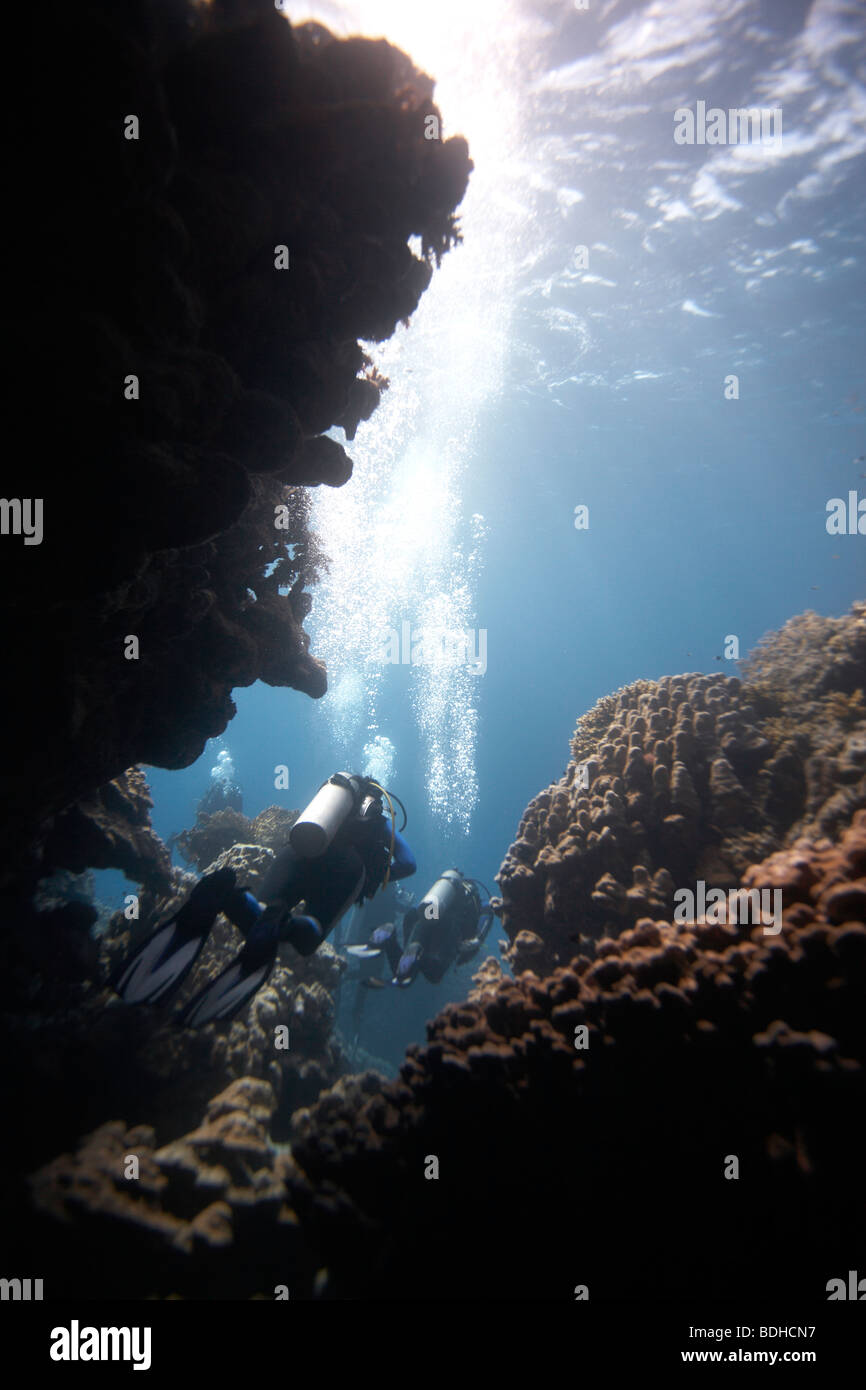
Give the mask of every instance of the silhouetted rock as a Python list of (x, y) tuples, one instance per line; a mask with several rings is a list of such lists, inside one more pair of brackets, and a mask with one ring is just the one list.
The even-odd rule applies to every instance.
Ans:
[[(460, 237), (453, 216), (472, 169), (464, 140), (425, 140), (425, 119), (433, 113), (432, 82), (385, 40), (335, 39), (318, 25), (293, 28), (269, 0), (205, 4), (143, 0), (119, 6), (84, 0), (74, 7), (48, 4), (27, 18), (37, 96), (16, 141), (10, 180), (18, 191), (10, 264), (16, 265), (7, 312), (17, 374), (11, 385), (18, 417), (30, 421), (28, 447), (11, 456), (4, 473), (5, 496), (43, 499), (44, 531), (40, 545), (5, 535), (0, 553), (0, 623), (15, 677), (7, 683), (5, 792), (14, 810), (3, 861), (7, 884), (42, 821), (141, 762), (168, 768), (188, 766), (234, 714), (231, 690), (261, 680), (321, 697), (327, 678), (303, 628), (318, 563), (299, 486), (342, 485), (351, 476), (351, 458), (324, 431), (343, 425), (348, 439), (373, 411), (385, 386), (358, 341), (385, 339), (414, 312), (440, 255)], [(415, 235), (425, 250), (420, 258), (406, 244)]]

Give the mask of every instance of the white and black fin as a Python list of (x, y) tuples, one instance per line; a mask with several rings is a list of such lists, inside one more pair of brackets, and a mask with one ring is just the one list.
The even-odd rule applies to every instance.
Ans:
[(179, 928), (177, 921), (174, 917), (157, 929), (138, 949), (124, 966), (115, 983), (116, 992), (129, 1004), (156, 1003), (166, 998), (181, 985), (195, 962), (207, 936), (207, 931), (191, 938)]
[(228, 1020), (247, 1004), (267, 980), (271, 972), (277, 951), (268, 960), (250, 970), (245, 967), (241, 957), (231, 964), (203, 990), (192, 999), (182, 1012), (180, 1020), (182, 1024), (192, 1027), (202, 1026), (211, 1022)]

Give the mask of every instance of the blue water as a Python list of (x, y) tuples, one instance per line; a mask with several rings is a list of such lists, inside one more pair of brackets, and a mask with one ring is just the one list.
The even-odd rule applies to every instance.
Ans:
[[(503, 5), (494, 45), (483, 5), (432, 7), (426, 27), (420, 7), (379, 4), (299, 6), (342, 32), (385, 32), (397, 42), (412, 10), (410, 54), (461, 99), (474, 75), (470, 65), (442, 74), (435, 25), (468, 25), (454, 52), (488, 54), (474, 80), (503, 83), (502, 141), (491, 146), (489, 127), (464, 128), (477, 166), (463, 210), (464, 246), (450, 254), (390, 365), (388, 402), (348, 447), (356, 463), (355, 494), (383, 456), (389, 460), (378, 502), (358, 500), (357, 524), (378, 525), (391, 478), (412, 471), (411, 446), (443, 459), (452, 400), (458, 441), (447, 532), (424, 582), (447, 586), (452, 550), (476, 513), (485, 521), (479, 569), (456, 617), (487, 633), (487, 671), (454, 694), (447, 720), (477, 709), (477, 729), (456, 744), (472, 765), (454, 769), (454, 797), (446, 808), (430, 791), (431, 742), (410, 667), (364, 667), (348, 746), (330, 694), (317, 704), (296, 692), (255, 687), (234, 692), (238, 716), (192, 767), (173, 773), (151, 768), (155, 828), (164, 837), (190, 825), (219, 747), (230, 750), (249, 816), (271, 803), (301, 807), (331, 770), (360, 765), (365, 742), (377, 732), (395, 748), (393, 786), (406, 805), (420, 872), (409, 884), (420, 895), (444, 867), (456, 865), (491, 886), (527, 802), (566, 768), (575, 720), (601, 696), (640, 677), (735, 668), (724, 642), (735, 634), (743, 657), (761, 636), (806, 609), (838, 616), (864, 591), (864, 536), (827, 534), (828, 499), (866, 493), (863, 189), (866, 185), (865, 9), (860, 3), (596, 3), (587, 16), (568, 4)], [(404, 996), (382, 991), (368, 1003), (364, 1045), (394, 1064), (443, 1001), (464, 997), (477, 961), (432, 987), (421, 981)], [(674, 144), (673, 111), (707, 105), (781, 107), (785, 125), (780, 151)], [(390, 542), (381, 559), (396, 597), (388, 622), (416, 621), (422, 583)], [(342, 632), (354, 594), (314, 590), (313, 652)], [(470, 353), (449, 378), (448, 359), (430, 356), (444, 329), (457, 322)], [(479, 302), (460, 320), (468, 292), (447, 287), (473, 255), (471, 283), (481, 285)], [(475, 332), (477, 371), (498, 360), (474, 396), (466, 391)], [(478, 791), (467, 834), (454, 810)], [(290, 766), (290, 791), (274, 791), (274, 765)], [(739, 378), (739, 399), (725, 400), (725, 378)], [(574, 511), (589, 507), (589, 529), (575, 530)], [(575, 266), (575, 247), (589, 248), (588, 271)], [(424, 518), (406, 521), (421, 541)], [(366, 601), (359, 573), (358, 612)]]

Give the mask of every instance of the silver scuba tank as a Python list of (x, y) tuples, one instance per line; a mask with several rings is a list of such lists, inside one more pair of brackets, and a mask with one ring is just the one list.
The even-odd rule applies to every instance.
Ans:
[(336, 773), (325, 782), (295, 822), (289, 833), (289, 843), (297, 854), (305, 858), (316, 858), (324, 853), (332, 841), (336, 832), (360, 801), (361, 787), (357, 778), (345, 773)]
[(441, 920), (463, 895), (464, 878), (457, 870), (450, 869), (443, 872), (420, 901), (411, 910), (413, 921), (432, 920)]

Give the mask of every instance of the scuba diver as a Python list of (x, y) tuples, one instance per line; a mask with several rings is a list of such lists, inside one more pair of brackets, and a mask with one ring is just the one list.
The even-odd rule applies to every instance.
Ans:
[[(274, 965), (279, 944), (287, 941), (302, 955), (312, 955), (352, 904), (370, 898), (390, 881), (409, 876), (417, 870), (412, 851), (395, 826), (394, 799), (407, 817), (401, 802), (371, 778), (337, 772), (325, 782), (291, 828), (288, 842), (268, 868), (260, 890), (262, 902), (248, 889), (238, 886), (234, 869), (224, 867), (201, 879), (177, 914), (159, 926), (122, 967), (114, 987), (127, 1003), (153, 1003), (163, 1000), (180, 987), (201, 951), (220, 911), (243, 933), (246, 942), (238, 957), (188, 1003), (180, 1014), (181, 1022), (191, 1026), (232, 1018), (266, 982)], [(388, 802), (389, 814), (384, 813), (383, 798)]]
[(216, 765), (211, 769), (209, 785), (197, 806), (197, 818), (203, 815), (209, 815), (225, 809), (232, 809), (238, 812), (243, 811), (243, 799), (242, 792), (235, 780), (235, 770), (231, 755), (225, 750), (221, 750), (218, 755)]
[[(411, 986), (419, 971), (432, 983), (439, 983), (450, 966), (464, 964), (477, 954), (492, 925), (494, 915), (485, 886), (456, 869), (448, 869), (438, 878), (424, 897), (406, 913), (403, 919), (403, 946), (399, 943), (396, 926), (389, 922), (375, 928), (366, 946), (348, 946), (347, 952), (364, 960), (384, 953), (393, 974), (392, 984), (404, 988)], [(489, 901), (482, 901), (480, 887), (487, 893)]]

